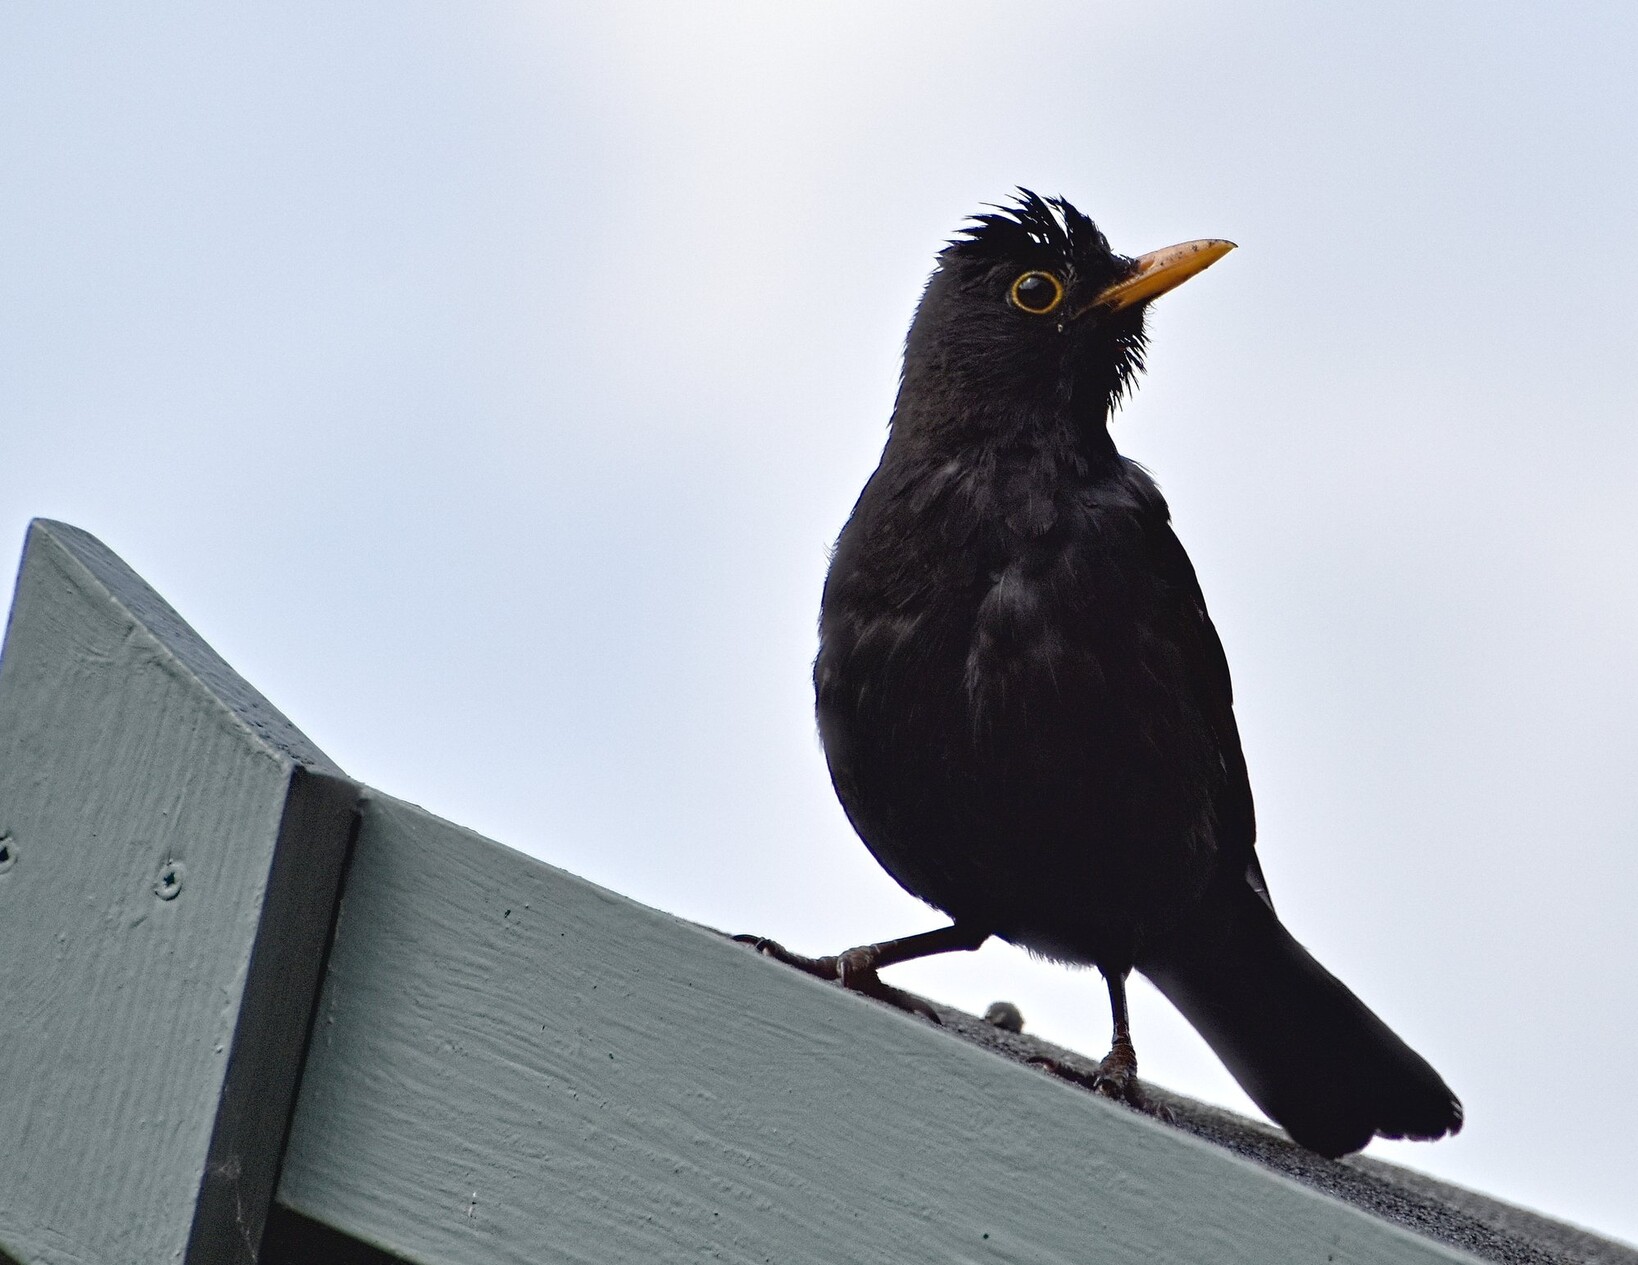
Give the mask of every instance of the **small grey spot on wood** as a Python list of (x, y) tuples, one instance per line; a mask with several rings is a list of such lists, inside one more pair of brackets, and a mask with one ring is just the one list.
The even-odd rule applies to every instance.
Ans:
[(4, 873), (12, 868), (15, 864), (17, 852), (12, 831), (0, 831), (0, 873)]

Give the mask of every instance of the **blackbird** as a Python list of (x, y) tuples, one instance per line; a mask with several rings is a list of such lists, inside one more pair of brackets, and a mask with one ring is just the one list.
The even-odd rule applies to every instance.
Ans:
[(1360, 1149), (1374, 1136), (1432, 1139), (1460, 1130), (1463, 1108), (1436, 1072), (1298, 944), (1277, 918), (1256, 857), (1253, 801), (1233, 709), (1230, 673), (1189, 558), (1170, 526), (1168, 506), (1148, 472), (1115, 449), (1108, 419), (1144, 365), (1146, 304), (1233, 250), (1229, 241), (1197, 240), (1133, 259), (1115, 253), (1094, 223), (1067, 202), (1020, 190), (1016, 204), (976, 216), (941, 252), (909, 331), (886, 450), (839, 537), (824, 588), (815, 676), (819, 728), (836, 793), (863, 842), (899, 885), (954, 919), (945, 929), (808, 960), (763, 939), (764, 952), (911, 1008), (916, 1002), (876, 978), (880, 967), (1001, 938), (1049, 959), (1100, 968), (1113, 1012), (1113, 1047), (1089, 1081), (1096, 1091), (1141, 1105), (1124, 989), (1130, 970), (1144, 973), (1199, 1031), (1257, 1105), (1302, 1145), (1329, 1157)]

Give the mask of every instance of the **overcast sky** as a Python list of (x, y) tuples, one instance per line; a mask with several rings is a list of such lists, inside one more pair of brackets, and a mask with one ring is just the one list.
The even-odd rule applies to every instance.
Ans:
[[(875, 866), (835, 805), (813, 729), (809, 675), (825, 554), (883, 443), (903, 332), (937, 248), (967, 215), (1020, 184), (1075, 200), (1127, 254), (1210, 235), (1242, 249), (1155, 307), (1149, 377), (1116, 421), (1117, 442), (1157, 474), (1197, 568), (1233, 667), (1271, 887), (1290, 928), (1440, 1069), (1468, 1106), (1459, 1139), (1373, 1152), (1637, 1241), (1638, 1061), (1638, 497), (1638, 39), (1631, 5), (1215, 4), (922, 5), (69, 4), (15, 1), (0, 11), (0, 552), (15, 560), (30, 516), (60, 517), (96, 533), (149, 581), (350, 774), (642, 901), (817, 953), (940, 925)], [(898, 981), (972, 1010), (1009, 997), (1037, 1032), (1098, 1055), (1109, 1035), (1102, 984), (994, 944), (975, 954), (897, 969)], [(1167, 1086), (1251, 1110), (1187, 1025), (1141, 985), (1133, 1019), (1144, 1074)]]

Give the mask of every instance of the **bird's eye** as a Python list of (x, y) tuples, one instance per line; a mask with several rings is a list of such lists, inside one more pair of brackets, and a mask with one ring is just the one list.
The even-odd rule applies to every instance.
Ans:
[(1014, 281), (1010, 290), (1010, 300), (1015, 307), (1033, 315), (1046, 315), (1054, 311), (1064, 299), (1064, 286), (1051, 272), (1031, 271), (1023, 274)]

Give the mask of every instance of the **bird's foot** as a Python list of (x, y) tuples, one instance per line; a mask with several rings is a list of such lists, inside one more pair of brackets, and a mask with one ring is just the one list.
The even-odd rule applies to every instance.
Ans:
[(1123, 1047), (1118, 1044), (1089, 1072), (1048, 1057), (1031, 1058), (1028, 1062), (1059, 1078), (1081, 1086), (1099, 1096), (1116, 1101), (1141, 1112), (1169, 1122), (1173, 1119), (1170, 1110), (1150, 1097), (1137, 1077), (1136, 1057), (1129, 1044)]
[(1135, 1053), (1129, 1043), (1117, 1045), (1099, 1062), (1088, 1086), (1094, 1093), (1141, 1108), (1146, 1104), (1147, 1099), (1138, 1080)]
[(848, 989), (925, 1018), (936, 1024), (942, 1023), (934, 1009), (923, 999), (882, 982), (878, 976), (879, 946), (867, 945), (847, 950), (840, 954), (811, 958), (791, 952), (773, 940), (753, 935), (735, 935), (733, 940), (753, 946), (756, 951), (821, 979), (837, 982)]

